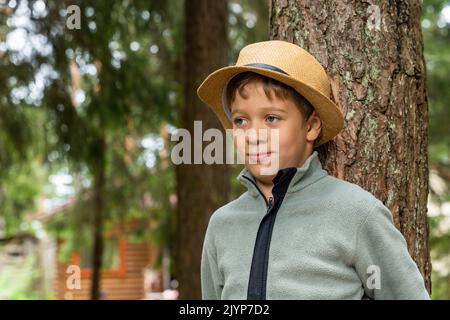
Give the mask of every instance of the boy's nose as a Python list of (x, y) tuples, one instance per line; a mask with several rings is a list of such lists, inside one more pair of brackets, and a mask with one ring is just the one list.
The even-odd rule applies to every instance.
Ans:
[(269, 134), (270, 134), (268, 129), (263, 127), (264, 128), (258, 127), (260, 128), (252, 128), (253, 132), (248, 132), (247, 136), (248, 152), (252, 154), (270, 151), (268, 150), (269, 142), (269, 138), (268, 140)]
[(269, 135), (270, 134), (268, 129), (263, 127), (252, 127), (247, 131), (246, 138), (247, 138), (247, 142), (252, 145), (256, 145), (264, 143), (267, 143)]

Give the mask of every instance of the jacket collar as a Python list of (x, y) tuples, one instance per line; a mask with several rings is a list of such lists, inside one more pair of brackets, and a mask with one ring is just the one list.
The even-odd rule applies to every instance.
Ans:
[[(301, 167), (293, 167), (280, 169), (273, 181), (276, 185), (277, 181), (282, 181), (284, 176), (288, 175), (294, 169), (296, 170), (290, 182), (286, 192), (289, 193), (298, 191), (320, 179), (329, 174), (327, 171), (323, 169), (319, 159), (317, 151), (313, 151), (313, 152), (304, 163)], [(257, 188), (255, 179), (248, 169), (244, 167), (236, 178), (241, 183), (248, 188), (249, 193), (255, 197), (259, 195), (260, 193)], [(252, 182), (248, 180), (248, 178), (252, 180)]]

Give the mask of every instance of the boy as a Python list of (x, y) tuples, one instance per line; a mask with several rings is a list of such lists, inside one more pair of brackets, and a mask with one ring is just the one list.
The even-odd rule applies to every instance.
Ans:
[[(401, 233), (395, 228), (390, 211), (374, 196), (356, 185), (330, 176), (322, 167), (314, 148), (332, 139), (343, 127), (343, 115), (330, 98), (330, 84), (324, 69), (312, 55), (296, 45), (282, 41), (267, 41), (248, 45), (241, 50), (236, 65), (219, 69), (208, 76), (198, 89), (198, 96), (212, 108), (226, 129), (232, 128), (234, 132), (241, 132), (265, 130), (279, 132), (276, 144), (271, 141), (271, 134), (248, 136), (238, 150), (245, 158), (245, 167), (236, 178), (249, 189), (238, 198), (215, 211), (209, 221), (203, 245), (201, 268), (202, 298), (208, 299), (429, 299), (422, 277), (415, 263), (408, 254), (406, 242)], [(269, 175), (261, 173), (276, 158), (279, 168)]]

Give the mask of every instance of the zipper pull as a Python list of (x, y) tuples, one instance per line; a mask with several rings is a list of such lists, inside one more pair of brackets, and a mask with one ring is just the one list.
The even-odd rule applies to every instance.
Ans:
[(270, 210), (273, 204), (273, 197), (271, 197), (273, 196), (269, 197), (268, 204), (268, 210)]

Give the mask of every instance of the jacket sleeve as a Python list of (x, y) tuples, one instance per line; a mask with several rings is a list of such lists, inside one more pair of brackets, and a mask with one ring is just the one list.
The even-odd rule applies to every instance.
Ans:
[(218, 268), (216, 247), (215, 246), (213, 236), (213, 232), (210, 221), (206, 232), (203, 244), (201, 262), (201, 282), (202, 300), (217, 300), (221, 299), (222, 287), (223, 289), (221, 273)]
[(394, 225), (391, 212), (377, 199), (376, 203), (363, 222), (359, 227), (356, 238), (356, 247), (354, 259), (354, 265), (357, 272), (362, 281), (364, 289), (366, 295), (373, 299), (406, 300), (410, 299), (417, 300), (429, 300), (430, 297), (425, 287), (424, 280), (416, 264), (409, 254), (406, 241), (402, 234)]

